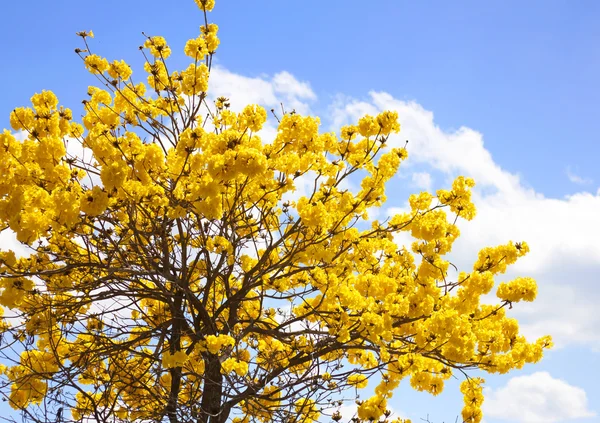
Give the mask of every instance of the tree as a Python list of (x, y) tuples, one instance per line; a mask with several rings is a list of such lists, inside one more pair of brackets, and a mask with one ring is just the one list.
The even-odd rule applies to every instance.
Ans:
[[(0, 137), (0, 220), (3, 230), (12, 230), (30, 253), (19, 257), (12, 251), (0, 251), (1, 323), (1, 394), (28, 421), (167, 422), (308, 422), (329, 414), (337, 422), (345, 390), (375, 384), (374, 395), (358, 401), (357, 420), (388, 418), (387, 402), (402, 379), (409, 378), (412, 388), (437, 395), (452, 375), (465, 375), (463, 421), (481, 421), (482, 379), (469, 377), (473, 370), (502, 373), (539, 360), (550, 343), (548, 336), (529, 344), (505, 310), (515, 302), (534, 300), (537, 286), (531, 278), (518, 278), (497, 287), (498, 304), (484, 305), (479, 299), (495, 287), (494, 277), (529, 251), (526, 242), (481, 249), (472, 271), (460, 272), (457, 280), (449, 280), (447, 255), (459, 234), (455, 219), (473, 219), (476, 210), (470, 199), (473, 179), (458, 177), (450, 189), (410, 196), (410, 212), (366, 224), (369, 209), (385, 204), (385, 185), (408, 155), (405, 147), (388, 148), (400, 128), (397, 113), (386, 111), (341, 128), (340, 135), (319, 132), (319, 120), (292, 112), (272, 113), (278, 124), (277, 137), (264, 143), (257, 135), (268, 116), (258, 104), (234, 113), (225, 98), (208, 96), (211, 63), (219, 43), (216, 26), (206, 19), (215, 1), (196, 0), (205, 20), (199, 35), (184, 46), (191, 63), (184, 71), (170, 71), (167, 59), (172, 51), (162, 36), (147, 37), (143, 47), (148, 82), (135, 83), (129, 66), (123, 61), (110, 61), (90, 51), (91, 32), (79, 32), (85, 47), (76, 51), (100, 85), (89, 89), (82, 127), (49, 90), (32, 96), (32, 108), (16, 108), (9, 117), (13, 130), (24, 134), (22, 142), (8, 129)], [(313, 190), (303, 196), (292, 196), (297, 183), (310, 178)], [(409, 232), (415, 239), (409, 249), (393, 241), (399, 232)], [(355, 193), (344, 184), (351, 179), (362, 181)]]

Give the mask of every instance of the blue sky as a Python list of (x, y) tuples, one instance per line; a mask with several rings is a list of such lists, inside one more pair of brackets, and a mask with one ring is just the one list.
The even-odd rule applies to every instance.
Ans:
[[(411, 141), (409, 150), (415, 157), (392, 183), (397, 196), (391, 197), (389, 207), (402, 207), (405, 195), (421, 188), (440, 188), (455, 174), (472, 174), (480, 184), (481, 217), (463, 229), (466, 239), (456, 250), (457, 262), (471, 263), (478, 247), (515, 238), (527, 240), (532, 246), (531, 258), (514, 271), (531, 273), (540, 283), (540, 303), (516, 312), (532, 335), (546, 330), (557, 337), (559, 346), (539, 365), (507, 376), (488, 378), (494, 404), (486, 423), (506, 421), (534, 423), (536, 419), (501, 412), (501, 407), (528, 407), (509, 395), (527, 387), (563, 409), (533, 413), (543, 421), (600, 422), (600, 391), (592, 375), (600, 375), (600, 317), (594, 306), (599, 297), (600, 247), (594, 242), (600, 231), (597, 215), (600, 210), (598, 158), (600, 154), (600, 3), (595, 1), (427, 1), (313, 1), (293, 2), (221, 0), (209, 18), (220, 26), (221, 46), (217, 55), (220, 75), (214, 85), (226, 92), (232, 80), (249, 91), (239, 98), (271, 100), (252, 91), (258, 80), (298, 107), (322, 116), (325, 127), (354, 119), (359, 112), (395, 107), (406, 130), (400, 137)], [(0, 127), (8, 127), (8, 115), (15, 106), (27, 105), (30, 95), (43, 89), (54, 90), (63, 104), (79, 112), (88, 85), (95, 83), (73, 51), (80, 44), (74, 32), (91, 28), (97, 35), (92, 48), (111, 59), (125, 59), (141, 72), (142, 57), (136, 48), (143, 43), (142, 30), (150, 35), (164, 35), (176, 52), (171, 63), (185, 65), (182, 49), (186, 39), (197, 36), (201, 16), (191, 0), (172, 2), (140, 0), (89, 2), (62, 0), (55, 2), (8, 2), (2, 9), (5, 18), (0, 28), (3, 56), (0, 72), (4, 92), (0, 98)], [(429, 414), (433, 422), (452, 421), (460, 409), (460, 396), (452, 389), (436, 399), (401, 388), (392, 406), (416, 420)], [(292, 77), (283, 87), (276, 81), (283, 71)], [(582, 397), (582, 389), (588, 405), (578, 403)]]
[[(301, 80), (309, 81), (322, 101), (339, 93), (361, 97), (371, 90), (385, 90), (398, 98), (415, 100), (436, 114), (436, 122), (444, 128), (468, 126), (485, 134), (487, 146), (498, 162), (510, 170), (524, 175), (530, 184), (546, 194), (559, 196), (571, 193), (574, 188), (566, 175), (567, 169), (585, 179), (600, 180), (595, 160), (600, 154), (599, 116), (600, 32), (597, 25), (600, 3), (593, 1), (476, 1), (442, 2), (378, 1), (374, 7), (358, 1), (332, 2), (305, 1), (300, 8), (287, 2), (259, 1), (230, 1), (214, 10), (213, 21), (220, 25), (223, 44), (218, 56), (220, 62), (229, 69), (253, 76), (288, 70)], [(111, 56), (142, 60), (134, 48), (142, 42), (141, 31), (164, 34), (172, 44), (180, 45), (197, 31), (198, 14), (182, 1), (164, 11), (160, 1), (104, 1), (101, 6), (73, 0), (62, 0), (57, 2), (11, 3), (2, 7), (7, 19), (0, 30), (6, 64), (1, 71), (5, 85), (0, 111), (4, 117), (14, 105), (24, 103), (30, 94), (43, 88), (54, 88), (66, 104), (80, 103), (81, 87), (91, 80), (81, 69), (73, 50), (79, 43), (73, 32), (92, 27), (98, 35), (97, 48)], [(35, 29), (30, 31), (27, 22), (36, 22)]]

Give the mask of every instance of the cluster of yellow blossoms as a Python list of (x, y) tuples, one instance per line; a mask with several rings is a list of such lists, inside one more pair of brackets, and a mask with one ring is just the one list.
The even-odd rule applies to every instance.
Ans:
[[(235, 422), (312, 421), (331, 411), (326, 400), (337, 397), (347, 388), (362, 389), (377, 380), (373, 396), (359, 402), (357, 418), (369, 422), (389, 417), (388, 400), (405, 377), (414, 389), (437, 395), (456, 370), (478, 369), (499, 374), (539, 360), (551, 341), (546, 336), (530, 344), (520, 335), (517, 321), (505, 312), (515, 302), (535, 300), (537, 286), (531, 278), (519, 278), (497, 285), (498, 305), (483, 304), (480, 298), (494, 289), (496, 276), (529, 251), (526, 243), (511, 243), (482, 249), (471, 271), (460, 272), (457, 280), (449, 280), (447, 255), (459, 234), (455, 217), (471, 220), (476, 214), (470, 195), (475, 181), (459, 176), (449, 189), (409, 196), (410, 211), (364, 226), (368, 209), (386, 203), (385, 185), (407, 156), (406, 148), (388, 148), (400, 128), (397, 113), (386, 111), (341, 128), (340, 135), (319, 132), (319, 119), (288, 112), (278, 118), (277, 136), (266, 144), (258, 135), (268, 119), (264, 108), (252, 104), (235, 113), (226, 98), (207, 95), (212, 58), (219, 44), (216, 25), (206, 23), (183, 50), (193, 60), (184, 71), (170, 71), (166, 60), (173, 52), (165, 39), (156, 35), (145, 40), (147, 82), (135, 84), (129, 64), (92, 54), (87, 39), (92, 33), (82, 32), (86, 50), (78, 50), (88, 71), (98, 78), (101, 87), (89, 87), (81, 126), (49, 90), (32, 96), (32, 108), (18, 108), (9, 116), (12, 128), (25, 134), (23, 141), (6, 129), (0, 136), (0, 226), (12, 230), (31, 253), (21, 258), (11, 251), (0, 250), (0, 302), (16, 319), (0, 313), (2, 366), (0, 388), (13, 408), (29, 412), (49, 399), (68, 406), (73, 420), (87, 418), (123, 421), (176, 419), (180, 414), (201, 422), (222, 423), (232, 416)], [(481, 421), (482, 379), (469, 379), (460, 386), (464, 397), (463, 420), (472, 423)], [(393, 235), (407, 231), (415, 239), (411, 246), (398, 247)], [(312, 191), (296, 198), (292, 193), (305, 178), (312, 178)], [(214, 6), (214, 0), (195, 0), (205, 16)], [(345, 188), (347, 179), (363, 177), (356, 191)]]

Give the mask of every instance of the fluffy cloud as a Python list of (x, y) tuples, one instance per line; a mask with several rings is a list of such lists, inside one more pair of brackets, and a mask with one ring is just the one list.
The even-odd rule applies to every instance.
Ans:
[(415, 185), (417, 188), (425, 190), (431, 190), (432, 182), (432, 178), (430, 174), (426, 172), (415, 172), (412, 176), (412, 181)]
[(29, 255), (31, 251), (27, 246), (19, 242), (16, 238), (15, 233), (8, 229), (1, 231), (0, 234), (0, 249), (5, 250), (12, 250), (19, 256), (24, 256)]
[(486, 417), (493, 417), (513, 422), (530, 423), (549, 423), (585, 417), (592, 417), (596, 414), (588, 409), (586, 393), (583, 389), (573, 386), (562, 380), (554, 378), (546, 372), (540, 372), (530, 375), (511, 378), (505, 386), (495, 390), (487, 389), (486, 398), (483, 405), (483, 410)]
[(291, 74), (287, 72), (281, 72), (272, 76), (248, 77), (234, 73), (220, 66), (216, 66), (211, 70), (210, 83), (210, 95), (215, 96), (223, 96), (229, 98), (233, 109), (238, 110), (249, 104), (260, 104), (268, 110), (272, 108), (280, 114), (282, 102), (287, 112), (295, 109), (297, 113), (305, 114), (310, 112), (309, 103), (317, 98), (309, 83), (299, 81)]

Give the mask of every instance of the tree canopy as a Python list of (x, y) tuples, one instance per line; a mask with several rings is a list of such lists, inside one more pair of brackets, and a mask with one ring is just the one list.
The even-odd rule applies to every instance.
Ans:
[[(267, 113), (259, 104), (232, 111), (228, 99), (209, 91), (213, 58), (219, 44), (216, 25), (207, 20), (215, 1), (196, 0), (203, 23), (198, 37), (187, 42), (183, 50), (191, 62), (183, 71), (169, 68), (170, 45), (160, 36), (148, 36), (143, 46), (145, 81), (136, 81), (127, 62), (109, 60), (92, 52), (92, 31), (79, 32), (84, 45), (76, 51), (99, 83), (89, 88), (80, 125), (50, 90), (33, 95), (31, 107), (15, 109), (10, 116), (11, 129), (0, 134), (0, 225), (28, 247), (26, 256), (0, 249), (0, 374), (0, 393), (25, 421), (58, 421), (207, 423), (306, 422), (328, 418), (340, 421), (339, 409), (349, 392), (370, 392), (358, 399), (357, 420), (370, 421), (389, 418), (388, 401), (404, 378), (414, 389), (439, 394), (451, 376), (463, 377), (464, 422), (481, 422), (482, 378), (471, 377), (473, 371), (504, 373), (540, 359), (551, 342), (547, 336), (530, 344), (519, 332), (518, 322), (505, 311), (519, 301), (535, 300), (536, 282), (526, 277), (496, 284), (495, 277), (529, 251), (525, 241), (481, 249), (471, 268), (450, 279), (447, 256), (459, 234), (457, 219), (471, 220), (476, 212), (470, 196), (474, 180), (459, 176), (448, 189), (410, 195), (409, 210), (381, 221), (369, 219), (369, 210), (386, 202), (385, 186), (408, 154), (398, 139), (399, 115), (391, 111), (365, 117), (335, 133), (319, 132), (319, 119), (289, 111)], [(268, 117), (278, 122), (275, 139), (261, 139), (260, 132)], [(414, 240), (410, 246), (398, 245), (395, 235), (408, 232)], [(496, 287), (497, 302), (489, 305), (481, 300)], [(308, 180), (312, 189), (300, 195), (294, 190)]]

